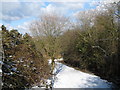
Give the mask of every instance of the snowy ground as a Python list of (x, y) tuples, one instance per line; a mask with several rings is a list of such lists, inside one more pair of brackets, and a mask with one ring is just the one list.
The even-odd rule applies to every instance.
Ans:
[[(56, 74), (54, 83), (53, 88), (110, 88), (112, 87), (112, 83), (105, 81), (107, 80), (99, 79), (101, 78), (95, 75), (90, 74), (82, 72), (78, 70), (73, 69), (75, 68), (70, 67), (58, 62), (59, 61), (63, 60), (61, 59), (58, 60), (55, 60), (56, 64), (54, 71), (55, 75)], [(40, 89), (35, 89), (38, 87), (34, 87), (34, 90), (38, 90)], [(49, 60), (49, 65), (51, 62), (51, 60)]]
[(53, 87), (56, 88), (109, 88), (113, 85), (105, 80), (100, 79), (100, 77), (86, 73), (76, 70), (73, 68), (67, 66), (63, 64), (56, 62), (56, 67), (55, 72), (59, 74), (56, 75), (56, 79)]

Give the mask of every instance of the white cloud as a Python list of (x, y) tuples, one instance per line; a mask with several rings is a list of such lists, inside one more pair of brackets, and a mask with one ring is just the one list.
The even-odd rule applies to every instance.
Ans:
[[(105, 8), (110, 7), (110, 3), (119, 2), (120, 0), (93, 0), (89, 3), (91, 7), (94, 6), (95, 7), (96, 5), (96, 8), (92, 9), (87, 10), (94, 13), (103, 12), (107, 10), (107, 9)], [(75, 16), (76, 16), (81, 12), (78, 11), (73, 14)]]
[[(15, 29), (10, 24), (4, 24), (7, 29), (7, 30), (12, 30), (12, 29)], [(2, 23), (0, 23), (0, 27), (3, 25)], [(0, 28), (1, 29), (1, 28)]]
[[(0, 6), (2, 6), (2, 8), (0, 8), (0, 20), (2, 20), (8, 22), (21, 19), (33, 16), (37, 16), (43, 13), (44, 12), (57, 12), (63, 14), (69, 14), (67, 13), (71, 10), (76, 11), (76, 12), (82, 8), (84, 8), (84, 3), (87, 2), (88, 2), (92, 5), (90, 6), (94, 5), (93, 6), (98, 4), (100, 3), (96, 3), (99, 1), (103, 3), (104, 1), (104, 3), (108, 3), (116, 1), (120, 1), (120, 0), (1, 0)], [(46, 6), (46, 4), (43, 2), (48, 2), (51, 3)], [(97, 8), (99, 9), (99, 4)], [(43, 6), (45, 7), (42, 7)]]
[(43, 13), (47, 12), (45, 13), (50, 13), (55, 11), (57, 7), (51, 4), (49, 4), (49, 5), (43, 8), (41, 8), (41, 12)]
[[(28, 33), (30, 33), (29, 28), (29, 26), (31, 22), (29, 20), (28, 22), (24, 22), (23, 24), (15, 26), (11, 26), (11, 24), (4, 24), (5, 26), (7, 29), (8, 30), (16, 29), (17, 30), (21, 33), (23, 34)], [(0, 28), (3, 24), (1, 23), (0, 23)], [(1, 27), (0, 29), (1, 31)]]
[(65, 2), (64, 4), (63, 2), (64, 7), (68, 8), (69, 9), (75, 10), (83, 8), (84, 5), (85, 4), (80, 2), (76, 3), (78, 2), (69, 3)]
[(5, 21), (8, 22), (21, 19), (20, 17), (16, 16), (3, 15), (0, 15), (0, 19)]
[[(66, 0), (65, 1), (63, 0), (59, 2), (58, 3), (57, 5), (53, 4), (50, 4), (47, 6), (46, 7), (43, 1), (41, 0), (21, 0), (19, 3), (19, 0), (2, 0), (2, 4), (0, 3), (2, 7), (0, 11), (1, 11), (0, 14), (0, 20), (4, 21), (8, 23), (10, 23), (12, 21), (18, 20), (32, 16), (37, 16), (43, 13), (44, 12), (48, 12), (48, 13), (52, 12), (56, 12), (62, 14), (67, 14), (68, 10), (75, 10), (83, 7), (82, 3), (69, 3), (68, 4)], [(51, 1), (55, 3), (58, 1)], [(50, 1), (45, 0), (48, 2)], [(71, 0), (70, 0), (70, 2), (73, 1)], [(45, 7), (42, 7), (40, 6), (44, 6)], [(20, 2), (25, 2), (23, 3)], [(30, 3), (31, 2), (33, 3)]]
[[(19, 0), (21, 2), (88, 2), (92, 0), (90, 0)], [(0, 0), (3, 2), (16, 2), (17, 0)]]
[(1, 31), (1, 26), (4, 24), (0, 23), (0, 29)]
[(69, 3), (63, 2), (54, 2), (45, 7), (42, 7), (41, 10), (42, 14), (43, 12), (47, 13), (45, 12), (50, 13), (55, 13), (53, 12), (64, 15), (66, 14), (66, 16), (69, 12), (73, 13), (71, 11), (81, 10), (79, 9), (83, 8), (84, 4), (85, 3), (81, 3), (73, 2), (75, 3), (67, 2)]
[(13, 28), (16, 29), (21, 33), (24, 34), (26, 33), (30, 33), (29, 28), (29, 26), (31, 22), (29, 21), (27, 22), (22, 23), (24, 24), (18, 25), (15, 27)]
[(24, 3), (19, 2), (16, 0), (16, 2), (2, 2), (0, 3), (2, 6), (1, 10), (0, 11), (1, 11), (0, 14), (0, 20), (8, 22), (21, 19), (32, 16), (37, 16), (38, 15), (40, 11), (40, 8), (43, 4), (44, 6), (44, 3), (40, 3), (34, 2), (35, 3), (30, 2)]
[(47, 0), (45, 1), (57, 2), (89, 2), (91, 0), (58, 0), (60, 1), (56, 0)]

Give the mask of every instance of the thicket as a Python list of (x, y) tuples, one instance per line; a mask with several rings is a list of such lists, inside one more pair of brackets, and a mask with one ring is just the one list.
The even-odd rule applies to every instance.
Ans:
[[(86, 70), (92, 72), (97, 75), (102, 77), (103, 78), (113, 82), (114, 83), (120, 86), (120, 59), (119, 61), (120, 55), (120, 41), (119, 34), (120, 36), (119, 25), (119, 21), (120, 17), (118, 16), (120, 14), (118, 13), (120, 8), (118, 8), (119, 5), (117, 4), (117, 11), (116, 8), (114, 6), (110, 8), (107, 8), (107, 10), (103, 12), (99, 13), (92, 18), (92, 22), (88, 23), (90, 21), (86, 22), (85, 23), (86, 18), (84, 19), (83, 20), (83, 16), (81, 20), (82, 24), (80, 27), (77, 27), (64, 33), (62, 37), (63, 38), (62, 45), (62, 53), (64, 60), (64, 62), (72, 66), (80, 68), (82, 70)], [(92, 25), (89, 24), (93, 23), (92, 24)], [(116, 15), (117, 13), (118, 15)]]
[(43, 57), (41, 53), (42, 52), (37, 51), (36, 47), (35, 46), (34, 42), (31, 36), (28, 34), (27, 33), (23, 35), (21, 34), (16, 30), (7, 30), (5, 26), (3, 24), (1, 27), (2, 31), (1, 32), (2, 36), (3, 58), (2, 75), (2, 81), (3, 85), (2, 87), (3, 90), (10, 89), (20, 89), (29, 88), (35, 85), (40, 85), (45, 82), (43, 81), (48, 78), (49, 74), (49, 67), (47, 62)]

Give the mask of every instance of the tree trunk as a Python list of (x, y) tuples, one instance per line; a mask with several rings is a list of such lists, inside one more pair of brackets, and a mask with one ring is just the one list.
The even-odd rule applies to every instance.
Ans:
[(54, 82), (55, 76), (54, 72), (55, 64), (55, 60), (54, 62), (55, 58), (54, 57), (50, 58), (52, 59), (51, 68), (51, 78), (52, 76), (51, 80), (50, 89), (52, 90)]

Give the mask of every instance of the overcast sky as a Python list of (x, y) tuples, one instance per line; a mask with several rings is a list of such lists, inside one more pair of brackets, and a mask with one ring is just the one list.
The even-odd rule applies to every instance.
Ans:
[(38, 16), (45, 12), (56, 12), (60, 14), (64, 15), (68, 17), (72, 17), (77, 13), (81, 11), (87, 10), (90, 9), (94, 9), (99, 7), (99, 2), (102, 3), (100, 2), (108, 3), (120, 1), (120, 0), (1, 0), (0, 3), (0, 25), (4, 24), (5, 25), (6, 25), (8, 29), (12, 29), (13, 28), (17, 29), (22, 33), (29, 32), (29, 30), (27, 28), (28, 24), (33, 20), (37, 19)]

